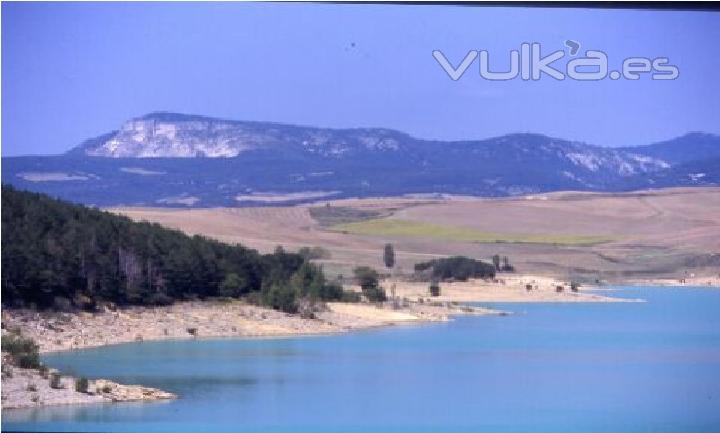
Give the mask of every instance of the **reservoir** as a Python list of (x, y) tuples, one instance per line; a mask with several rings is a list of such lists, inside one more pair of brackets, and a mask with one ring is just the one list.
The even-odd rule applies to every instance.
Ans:
[(2, 430), (36, 431), (129, 432), (339, 432), (445, 433), (462, 432), (605, 433), (720, 432), (720, 290), (705, 288), (620, 288), (608, 294), (647, 300), (643, 303), (490, 304), (513, 314), (506, 316), (459, 317), (450, 322), (391, 327), (341, 335), (277, 339), (228, 339), (143, 342), (46, 355), (43, 362), (66, 373), (154, 387), (179, 394), (177, 401), (66, 406), (2, 411)]

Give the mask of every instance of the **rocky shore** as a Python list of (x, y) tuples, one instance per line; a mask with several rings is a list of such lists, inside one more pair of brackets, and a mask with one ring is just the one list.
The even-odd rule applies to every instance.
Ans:
[(29, 369), (21, 368), (10, 365), (10, 360), (3, 356), (2, 389), (2, 409), (27, 408), (49, 405), (82, 404), (133, 401), (151, 401), (177, 398), (174, 394), (153, 388), (136, 385), (125, 385), (106, 380), (87, 380), (87, 390), (81, 391), (76, 390), (77, 378), (60, 375), (54, 384), (52, 376), (60, 373), (52, 371), (45, 372), (35, 369)]
[(169, 306), (155, 307), (130, 307), (98, 312), (40, 312), (29, 310), (5, 310), (2, 314), (3, 328), (21, 331), (23, 336), (31, 338), (38, 344), (41, 353), (88, 348), (121, 343), (170, 339), (222, 337), (259, 337), (325, 334), (413, 321), (443, 321), (456, 314), (492, 314), (492, 310), (465, 307), (448, 302), (422, 303), (406, 301), (394, 305), (390, 301), (382, 305), (329, 303), (326, 308), (316, 312), (314, 318), (306, 318), (248, 304), (239, 301), (219, 302), (201, 301), (177, 303)]

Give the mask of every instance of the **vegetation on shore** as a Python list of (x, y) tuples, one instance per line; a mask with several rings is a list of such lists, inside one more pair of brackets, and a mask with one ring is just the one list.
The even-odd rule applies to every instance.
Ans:
[(354, 276), (361, 288), (363, 294), (369, 302), (383, 302), (387, 300), (387, 296), (385, 291), (379, 284), (379, 275), (376, 270), (366, 266), (361, 266), (354, 269)]
[(216, 297), (247, 297), (252, 300), (287, 312), (296, 312), (305, 299), (309, 302), (341, 299), (345, 296), (341, 285), (327, 281), (320, 267), (311, 263), (302, 255), (285, 252), (280, 246), (274, 253), (264, 255), (239, 245), (229, 245), (200, 236), (188, 236), (181, 232), (146, 222), (134, 222), (128, 218), (54, 199), (46, 195), (21, 191), (2, 185), (2, 299), (5, 306), (35, 306), (39, 308), (93, 308), (100, 302), (112, 302), (118, 304), (169, 304), (176, 300)]
[(510, 259), (506, 256), (501, 256), (496, 254), (492, 256), (492, 262), (495, 267), (496, 271), (511, 272), (515, 270), (513, 265), (510, 264)]
[(429, 292), (432, 297), (436, 297), (440, 296), (441, 292), (440, 286), (438, 281), (434, 279), (431, 282), (429, 286)]
[(433, 281), (450, 280), (466, 281), (470, 278), (495, 278), (496, 268), (494, 265), (470, 258), (462, 256), (454, 256), (454, 257), (435, 259), (427, 262), (417, 263), (414, 268), (417, 274), (425, 277), (425, 279)]
[(39, 357), (39, 346), (30, 338), (23, 337), (20, 333), (16, 332), (3, 333), (1, 347), (3, 353), (7, 353), (10, 357), (12, 364), (21, 368), (32, 369), (38, 369), (42, 366)]

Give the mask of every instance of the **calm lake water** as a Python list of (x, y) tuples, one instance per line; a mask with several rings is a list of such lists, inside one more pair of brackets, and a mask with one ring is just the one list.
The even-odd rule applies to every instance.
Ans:
[(605, 304), (494, 304), (516, 314), (505, 317), (463, 317), (449, 323), (399, 327), (335, 336), (269, 340), (217, 340), (145, 342), (46, 356), (45, 362), (66, 372), (152, 386), (178, 393), (182, 398), (172, 402), (112, 404), (3, 411), (2, 430), (154, 432), (248, 431), (257, 432), (444, 432), (597, 432), (608, 433), (639, 432), (720, 432), (720, 291), (709, 289), (634, 288), (616, 292), (621, 296), (645, 298), (647, 303)]

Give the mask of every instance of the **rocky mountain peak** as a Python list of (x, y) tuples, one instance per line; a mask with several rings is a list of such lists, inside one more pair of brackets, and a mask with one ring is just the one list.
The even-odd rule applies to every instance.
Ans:
[(328, 157), (340, 157), (360, 151), (395, 151), (400, 149), (404, 143), (413, 140), (408, 135), (392, 130), (379, 128), (335, 129), (305, 127), (266, 122), (233, 121), (202, 116), (165, 112), (155, 112), (125, 122), (118, 131), (88, 141), (81, 145), (81, 153), (87, 156), (116, 158), (191, 157), (232, 158), (250, 150), (296, 150)]

